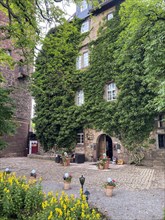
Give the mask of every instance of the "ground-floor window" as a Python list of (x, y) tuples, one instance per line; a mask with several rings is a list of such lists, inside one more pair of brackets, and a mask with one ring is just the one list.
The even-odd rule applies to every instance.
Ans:
[(158, 145), (160, 149), (164, 148), (165, 150), (165, 134), (158, 134)]
[(82, 133), (77, 133), (77, 144), (83, 144), (84, 142), (84, 134)]

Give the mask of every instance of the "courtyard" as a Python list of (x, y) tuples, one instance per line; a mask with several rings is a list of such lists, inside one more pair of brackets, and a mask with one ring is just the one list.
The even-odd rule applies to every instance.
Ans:
[[(31, 170), (35, 168), (37, 175), (37, 179), (42, 177), (42, 183), (43, 189), (46, 193), (50, 191), (57, 192), (55, 191), (61, 192), (63, 189), (63, 175), (67, 172), (72, 174), (71, 189), (66, 191), (66, 193), (75, 195), (79, 198), (80, 183), (79, 178), (82, 174), (85, 178), (84, 191), (87, 189), (90, 193), (89, 200), (89, 204), (94, 207), (96, 207), (107, 216), (107, 219), (116, 220), (163, 220), (163, 211), (165, 207), (165, 173), (163, 169), (159, 168), (156, 169), (143, 166), (139, 167), (131, 165), (118, 165), (110, 164), (110, 168), (107, 170), (99, 170), (94, 162), (86, 162), (81, 164), (73, 163), (69, 166), (65, 167), (57, 163), (53, 160), (46, 160), (33, 158), (19, 157), (17, 158), (0, 158), (0, 170), (3, 171), (8, 167), (9, 168), (18, 175), (24, 175), (29, 179)], [(107, 197), (105, 194), (103, 185), (107, 180), (108, 176), (117, 181), (117, 186), (114, 190), (112, 197)]]

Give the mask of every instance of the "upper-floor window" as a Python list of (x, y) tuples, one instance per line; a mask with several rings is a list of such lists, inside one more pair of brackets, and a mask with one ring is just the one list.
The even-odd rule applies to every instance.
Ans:
[(107, 101), (115, 100), (116, 98), (117, 92), (117, 88), (115, 83), (111, 82), (112, 83), (107, 84), (106, 91), (106, 95)]
[(76, 64), (76, 69), (78, 70), (86, 67), (89, 66), (89, 52), (87, 51), (85, 52), (81, 55), (77, 57)]
[(89, 58), (88, 51), (84, 53), (83, 56), (83, 67), (87, 67), (89, 64)]
[(111, 20), (113, 17), (113, 13), (111, 11), (107, 16), (107, 20)]
[(76, 69), (78, 70), (82, 68), (81, 64), (82, 56), (78, 56), (76, 60)]
[(88, 7), (87, 1), (85, 0), (84, 0), (81, 2), (80, 9), (81, 12), (87, 9)]
[(81, 33), (84, 33), (89, 31), (89, 20), (88, 20), (84, 22), (83, 21), (81, 28)]
[(76, 105), (79, 106), (83, 105), (84, 103), (84, 94), (83, 90), (79, 90), (78, 92), (77, 90), (76, 97)]

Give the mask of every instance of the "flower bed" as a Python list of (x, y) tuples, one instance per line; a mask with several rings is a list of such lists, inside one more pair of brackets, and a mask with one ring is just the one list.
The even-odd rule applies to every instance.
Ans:
[(86, 198), (81, 191), (80, 198), (75, 198), (74, 195), (69, 196), (63, 192), (61, 196), (56, 193), (55, 197), (52, 193), (44, 194), (42, 191), (41, 184), (35, 180), (33, 181), (29, 181), (24, 177), (16, 177), (14, 173), (8, 174), (4, 173), (0, 173), (0, 219), (15, 219), (19, 220), (23, 219), (30, 220), (44, 220), (48, 219), (49, 220), (53, 219), (64, 220), (70, 220), (68, 219), (75, 220), (79, 219), (94, 220), (101, 220), (102, 218), (100, 214), (95, 209), (91, 209), (86, 201)]

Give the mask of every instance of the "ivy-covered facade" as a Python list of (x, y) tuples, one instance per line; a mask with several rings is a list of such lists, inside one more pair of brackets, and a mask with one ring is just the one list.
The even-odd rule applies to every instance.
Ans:
[[(163, 69), (159, 69), (151, 75), (150, 53), (153, 48), (148, 46), (153, 44), (152, 33), (154, 28), (157, 29), (157, 25), (160, 25), (163, 31), (161, 20), (160, 24), (150, 19), (141, 24), (141, 30), (133, 39), (133, 34), (127, 43), (123, 33), (127, 34), (127, 29), (129, 25), (121, 19), (120, 13), (124, 13), (124, 5), (119, 12), (120, 4), (125, 1), (115, 1), (113, 0), (102, 3), (101, 7), (94, 9), (84, 1), (82, 5), (77, 6), (76, 16), (82, 20), (76, 20), (69, 23), (67, 22), (50, 32), (45, 39), (41, 53), (38, 58), (37, 65), (37, 70), (34, 76), (34, 82), (33, 89), (36, 102), (36, 116), (35, 120), (37, 135), (45, 151), (56, 145), (61, 148), (71, 149), (78, 153), (85, 154), (86, 159), (96, 161), (104, 152), (112, 160), (114, 157), (121, 158), (126, 162), (128, 159), (128, 152), (134, 149), (147, 146), (152, 150), (165, 149), (165, 137), (163, 115), (163, 110), (156, 109), (155, 98), (158, 94), (159, 76), (163, 77)], [(163, 41), (159, 41), (159, 47), (163, 46)], [(160, 55), (155, 54), (155, 58), (158, 59)], [(159, 53), (163, 54), (163, 50), (159, 49)], [(150, 26), (154, 27), (151, 32)], [(142, 28), (145, 23), (146, 28)]]

